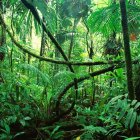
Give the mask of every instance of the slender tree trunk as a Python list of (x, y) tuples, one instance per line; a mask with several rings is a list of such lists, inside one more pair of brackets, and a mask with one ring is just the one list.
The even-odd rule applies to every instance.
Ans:
[(68, 58), (70, 61), (72, 52), (74, 41), (74, 36), (75, 32), (74, 34), (76, 28), (77, 22), (76, 24), (76, 20), (75, 18), (74, 23), (72, 33), (70, 45), (68, 54)]
[[(40, 56), (43, 56), (45, 52), (45, 42), (46, 36), (44, 30), (42, 30), (41, 43), (40, 52)], [(42, 68), (41, 64), (41, 61), (39, 59), (38, 68), (41, 72), (41, 66)], [(39, 84), (40, 75), (38, 73), (37, 76), (37, 84)], [(44, 21), (44, 18), (43, 19)]]
[[(22, 55), (21, 58), (22, 62), (23, 60), (23, 64), (25, 64), (26, 63), (27, 53), (23, 51), (22, 52), (23, 57)], [(25, 42), (26, 45), (26, 36), (27, 35), (23, 34), (22, 38), (21, 38), (23, 42)], [(26, 70), (23, 66), (22, 71), (25, 75), (26, 71)]]
[[(11, 72), (13, 72), (13, 46), (14, 46), (12, 41), (12, 47), (10, 52), (10, 56), (9, 56), (10, 58), (9, 63), (10, 61)], [(15, 35), (15, 33), (13, 27), (14, 20), (13, 22), (14, 16), (14, 5), (12, 9), (11, 22), (11, 28), (13, 35), (14, 37)]]
[[(31, 14), (31, 24), (30, 29), (29, 40), (31, 43), (31, 48), (33, 45), (32, 41), (33, 39), (32, 35), (33, 33), (33, 18)], [(30, 64), (31, 59), (31, 55), (29, 53), (28, 55), (28, 64)]]
[[(6, 43), (6, 33), (5, 29), (0, 22), (0, 63), (4, 60), (5, 54), (5, 52), (4, 52), (2, 48), (1, 50), (2, 46), (3, 48)], [(2, 13), (2, 17), (4, 15), (3, 10), (3, 5), (2, 0), (0, 0), (0, 10)], [(3, 79), (1, 71), (0, 72), (0, 83), (3, 83), (4, 81), (4, 79)]]
[(135, 98), (134, 93), (133, 81), (132, 74), (132, 63), (131, 58), (130, 43), (128, 29), (128, 22), (127, 18), (126, 5), (125, 0), (120, 0), (121, 18), (122, 16), (122, 28), (123, 32), (124, 44), (125, 60), (126, 65), (127, 79), (128, 95), (129, 99), (133, 100)]
[[(3, 61), (4, 59), (5, 53), (4, 53), (2, 48), (1, 50), (2, 46), (3, 48), (6, 42), (6, 33), (5, 29), (0, 22), (0, 61)], [(0, 0), (0, 10), (2, 13), (2, 17), (3, 15), (4, 16), (3, 9), (3, 7), (2, 0)], [(4, 17), (3, 17), (3, 18), (4, 18)]]
[[(86, 22), (84, 23), (87, 29), (86, 38), (87, 51), (88, 53), (89, 59), (93, 59), (92, 58), (94, 54), (93, 47), (93, 41), (91, 36), (90, 39), (90, 45), (88, 41), (89, 30), (88, 25), (87, 27)], [(93, 76), (91, 84), (92, 90), (92, 100), (91, 101), (92, 105), (94, 105), (95, 99), (95, 94), (96, 90), (95, 89), (95, 79)], [(92, 72), (94, 71), (92, 66), (89, 66), (89, 70), (87, 71)]]

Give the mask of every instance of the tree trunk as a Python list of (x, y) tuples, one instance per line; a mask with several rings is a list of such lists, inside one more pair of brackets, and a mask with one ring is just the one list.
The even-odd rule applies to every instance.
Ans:
[(77, 23), (76, 19), (75, 18), (74, 23), (72, 33), (70, 44), (69, 50), (68, 53), (68, 58), (70, 61), (71, 57), (72, 51), (74, 43), (74, 36)]
[(134, 93), (133, 81), (132, 74), (132, 63), (131, 58), (130, 43), (128, 29), (128, 22), (127, 18), (126, 5), (125, 0), (120, 0), (120, 7), (121, 11), (122, 23), (123, 36), (124, 40), (124, 47), (125, 59), (126, 67), (127, 77), (127, 81), (128, 95), (129, 99), (133, 100), (135, 98)]
[[(44, 56), (45, 50), (45, 43), (46, 35), (43, 29), (42, 31), (41, 43), (40, 52), (40, 56)], [(41, 64), (41, 61), (39, 59), (38, 68), (41, 72), (41, 66), (42, 68)], [(38, 73), (37, 76), (37, 84), (39, 84), (40, 75)]]

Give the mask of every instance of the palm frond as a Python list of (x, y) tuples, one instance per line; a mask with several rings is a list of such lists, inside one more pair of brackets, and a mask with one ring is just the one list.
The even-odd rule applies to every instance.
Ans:
[[(121, 31), (121, 22), (120, 11), (119, 4), (113, 4), (111, 5), (103, 8), (97, 9), (91, 13), (87, 20), (87, 22), (91, 32), (95, 33), (100, 33), (104, 35), (104, 36), (108, 36), (112, 34), (115, 30), (116, 33), (120, 33)], [(127, 3), (128, 19), (129, 26), (130, 30), (130, 32), (133, 32), (134, 28), (137, 28), (138, 30), (138, 26), (140, 25), (140, 7), (138, 5), (134, 5)]]

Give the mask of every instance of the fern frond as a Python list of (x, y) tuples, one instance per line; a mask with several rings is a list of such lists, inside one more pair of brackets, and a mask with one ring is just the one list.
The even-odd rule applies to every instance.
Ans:
[(36, 67), (32, 65), (28, 64), (20, 64), (19, 67), (21, 69), (25, 68), (23, 69), (28, 70), (31, 72), (33, 72), (31, 73), (37, 75), (38, 74), (41, 78), (43, 82), (43, 83), (48, 84), (52, 81), (51, 80), (48, 74), (45, 74), (42, 72)]

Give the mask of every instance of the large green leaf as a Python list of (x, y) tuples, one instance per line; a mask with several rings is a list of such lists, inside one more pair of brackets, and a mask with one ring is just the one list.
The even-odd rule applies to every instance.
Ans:
[(140, 137), (133, 137), (125, 139), (126, 140), (136, 140), (140, 139)]
[(134, 110), (135, 109), (131, 108), (128, 113), (126, 117), (125, 126), (127, 129), (129, 125), (131, 121), (131, 120)]
[(140, 107), (140, 102), (139, 102), (135, 105), (134, 109), (136, 109)]
[(128, 110), (130, 106), (130, 104), (129, 104), (125, 106), (124, 106), (120, 113), (119, 118), (117, 119), (121, 120), (124, 116)]
[(133, 128), (136, 121), (137, 115), (136, 111), (135, 113), (134, 111), (130, 122), (130, 129), (132, 129)]

